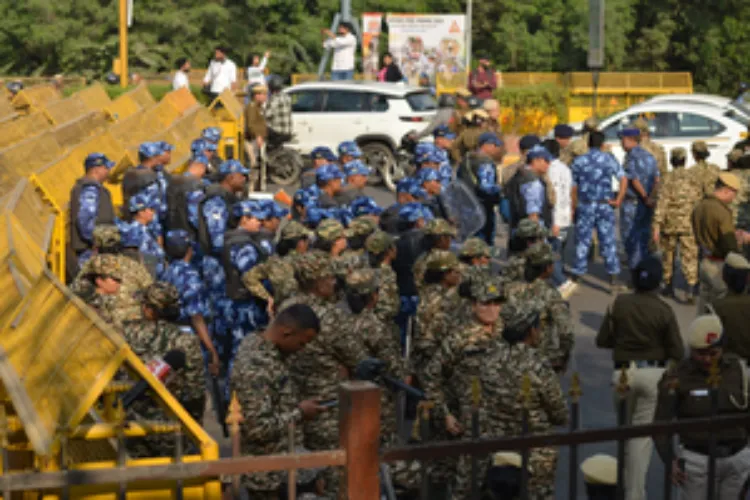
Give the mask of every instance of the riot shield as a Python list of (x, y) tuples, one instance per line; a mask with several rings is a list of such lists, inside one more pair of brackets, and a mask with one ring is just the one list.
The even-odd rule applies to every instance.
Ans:
[(484, 208), (470, 187), (460, 179), (456, 179), (444, 189), (441, 195), (442, 200), (450, 219), (457, 227), (457, 237), (461, 242), (472, 236), (484, 226), (486, 219), (486, 214)]

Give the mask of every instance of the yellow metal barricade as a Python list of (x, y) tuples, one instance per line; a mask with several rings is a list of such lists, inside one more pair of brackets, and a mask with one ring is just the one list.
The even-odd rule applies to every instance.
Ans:
[(143, 109), (139, 103), (129, 94), (123, 94), (116, 99), (104, 109), (104, 111), (110, 121), (118, 121), (126, 119), (139, 112)]
[(75, 94), (83, 101), (89, 111), (100, 111), (109, 106), (112, 102), (104, 87), (100, 83), (95, 83), (81, 90)]
[(43, 111), (35, 111), (27, 115), (24, 115), (0, 121), (0, 148), (4, 148), (10, 146), (30, 137), (41, 133), (53, 127), (52, 123)]
[(7, 95), (4, 92), (0, 97), (0, 120), (4, 120), (16, 116), (17, 113), (11, 102), (9, 95)]
[(100, 111), (95, 111), (86, 114), (74, 119), (56, 126), (52, 131), (58, 143), (64, 148), (71, 147), (104, 130), (109, 123), (104, 113)]
[(44, 106), (54, 101), (60, 100), (61, 96), (57, 88), (50, 84), (44, 84), (26, 88), (16, 94), (12, 100), (13, 107), (18, 111), (26, 113), (30, 112), (33, 108)]
[(64, 151), (57, 142), (53, 133), (49, 131), (0, 150), (0, 190), (9, 188), (23, 177), (32, 173), (38, 168), (51, 162), (62, 155)]
[(162, 100), (162, 102), (166, 101), (173, 105), (176, 110), (181, 114), (183, 114), (195, 108), (200, 105), (188, 88), (181, 88), (181, 89), (167, 93)]
[(76, 94), (67, 98), (47, 104), (43, 109), (55, 126), (77, 118), (84, 115), (90, 111), (82, 99)]
[(244, 161), (244, 108), (241, 102), (234, 96), (230, 90), (226, 90), (216, 98), (209, 108), (214, 117), (219, 123), (222, 130), (222, 135), (219, 145), (219, 153), (225, 159), (236, 159), (240, 161)]
[(148, 89), (147, 85), (145, 84), (141, 84), (134, 89), (130, 91), (126, 94), (136, 103), (143, 109), (147, 108), (155, 104), (156, 102)]

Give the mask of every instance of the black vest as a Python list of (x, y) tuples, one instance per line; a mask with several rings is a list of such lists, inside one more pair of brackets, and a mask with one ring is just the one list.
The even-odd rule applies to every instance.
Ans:
[[(534, 181), (538, 179), (537, 175), (526, 168), (522, 166), (516, 173), (507, 183), (505, 187), (505, 196), (509, 199), (511, 212), (511, 227), (515, 228), (522, 219), (528, 216), (526, 209), (526, 201), (521, 192), (521, 187), (526, 184)], [(546, 195), (546, 188), (543, 196), (541, 213), (539, 215), (540, 220), (542, 220), (547, 228), (552, 228), (552, 208)]]
[(251, 233), (243, 229), (234, 229), (226, 232), (224, 238), (224, 246), (222, 250), (222, 264), (224, 268), (226, 276), (226, 291), (229, 298), (235, 300), (250, 300), (252, 296), (248, 289), (244, 286), (240, 272), (231, 262), (231, 247), (238, 246), (252, 245), (258, 254), (259, 258), (259, 263), (264, 261), (268, 258), (268, 254), (261, 244), (262, 235), (259, 233)]
[(173, 230), (180, 229), (188, 231), (194, 240), (197, 236), (197, 230), (190, 224), (188, 219), (187, 198), (188, 194), (202, 189), (202, 184), (200, 179), (191, 176), (187, 177), (174, 177), (167, 188), (167, 204), (168, 208), (166, 221), (168, 230)]
[(129, 199), (136, 194), (151, 184), (158, 182), (157, 174), (153, 170), (145, 168), (130, 168), (125, 172), (121, 185), (123, 199), (126, 206)]
[(203, 208), (206, 201), (215, 197), (220, 197), (224, 200), (230, 215), (230, 222), (232, 218), (231, 211), (232, 205), (237, 202), (237, 197), (218, 184), (212, 184), (206, 188), (206, 196), (200, 203), (198, 209), (198, 220), (199, 224), (198, 231), (198, 241), (204, 255), (211, 255), (213, 251), (210, 234), (208, 228), (203, 212)]
[(76, 219), (80, 209), (80, 196), (84, 187), (93, 186), (97, 188), (99, 196), (98, 201), (96, 224), (110, 224), (114, 223), (115, 215), (110, 193), (101, 183), (84, 177), (78, 180), (71, 191), (70, 200), (70, 243), (71, 247), (76, 253), (80, 253), (92, 247), (91, 243), (83, 239), (79, 231)]
[(396, 242), (398, 257), (392, 265), (397, 277), (397, 282), (399, 290), (399, 294), (403, 296), (415, 296), (419, 294), (414, 280), (413, 271), (413, 267), (417, 259), (424, 251), (423, 243), (424, 235), (422, 229), (410, 229), (401, 235)]

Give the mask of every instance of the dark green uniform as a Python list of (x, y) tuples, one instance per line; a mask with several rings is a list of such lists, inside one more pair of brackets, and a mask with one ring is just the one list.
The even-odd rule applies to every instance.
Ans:
[(747, 328), (750, 323), (750, 295), (744, 294), (737, 294), (730, 291), (726, 297), (717, 300), (713, 302), (714, 310), (721, 320), (724, 331), (724, 348), (726, 352), (733, 353), (746, 360), (750, 360), (750, 336), (747, 335)]

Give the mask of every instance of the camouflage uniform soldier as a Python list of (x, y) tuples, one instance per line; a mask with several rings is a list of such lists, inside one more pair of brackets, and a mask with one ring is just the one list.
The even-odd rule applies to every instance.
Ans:
[(456, 322), (462, 323), (471, 319), (471, 309), (472, 297), (471, 288), (474, 283), (482, 282), (492, 275), (492, 270), (490, 264), (490, 260), (491, 256), (490, 249), (486, 242), (479, 238), (470, 238), (465, 241), (460, 250), (459, 255), (461, 275), (461, 282), (459, 286), (459, 302)]
[(573, 139), (570, 143), (561, 150), (559, 157), (561, 161), (570, 167), (575, 159), (577, 157), (586, 154), (589, 150), (589, 144), (588, 146), (590, 132), (598, 130), (599, 124), (598, 120), (594, 117), (589, 117), (584, 122), (581, 136)]
[(524, 281), (524, 271), (526, 263), (525, 251), (531, 246), (537, 242), (543, 240), (546, 236), (546, 231), (540, 224), (528, 218), (520, 220), (511, 241), (511, 248), (512, 254), (509, 258), (503, 272), (503, 277), (509, 282)]
[[(550, 432), (553, 426), (565, 425), (568, 418), (568, 412), (560, 384), (547, 360), (536, 347), (540, 339), (540, 311), (533, 302), (510, 299), (503, 307), (501, 313), (504, 343), (485, 357), (485, 368), (479, 372), (483, 407), (481, 426), (487, 435), (517, 436), (521, 434), (524, 412), (528, 415), (528, 432), (533, 434)], [(528, 486), (529, 499), (554, 499), (554, 487), (557, 462), (557, 450), (552, 448), (536, 448), (531, 450), (529, 463), (530, 475)]]
[(365, 247), (369, 257), (370, 266), (377, 271), (379, 285), (378, 300), (374, 310), (381, 320), (387, 323), (393, 322), (400, 309), (400, 299), (396, 274), (391, 265), (397, 254), (394, 238), (384, 231), (378, 231), (368, 237), (365, 243)]
[(718, 166), (712, 163), (706, 161), (710, 154), (707, 144), (703, 141), (694, 141), (691, 146), (691, 151), (696, 164), (690, 168), (696, 176), (703, 187), (703, 194), (708, 195), (714, 192), (715, 186), (720, 170)]
[[(487, 368), (485, 362), (486, 354), (496, 347), (499, 342), (502, 326), (499, 318), (503, 293), (499, 278), (487, 277), (480, 281), (475, 281), (472, 285), (471, 311), (470, 317), (466, 323), (451, 330), (441, 343), (439, 348), (425, 369), (425, 391), (436, 406), (435, 415), (440, 434), (445, 432), (448, 438), (467, 437), (464, 429), (471, 429), (472, 386), (474, 379), (478, 379), (479, 373)], [(436, 461), (430, 474), (438, 481), (442, 477), (455, 477), (456, 460)], [(464, 473), (458, 482), (458, 489), (454, 493), (454, 498), (465, 498), (468, 493), (468, 469), (463, 467)], [(480, 421), (488, 421), (480, 416)]]
[(652, 223), (653, 239), (661, 247), (664, 272), (665, 291), (669, 296), (673, 294), (672, 278), (675, 254), (679, 243), (682, 270), (689, 287), (688, 300), (693, 301), (693, 291), (698, 282), (698, 249), (693, 232), (690, 218), (694, 205), (703, 197), (703, 186), (693, 169), (685, 170), (686, 154), (685, 148), (676, 148), (671, 151), (670, 162), (673, 168), (662, 187)]
[[(202, 421), (205, 404), (205, 374), (204, 363), (199, 340), (196, 334), (184, 332), (170, 320), (179, 314), (179, 293), (174, 286), (164, 283), (154, 283), (145, 292), (143, 299), (143, 320), (125, 323), (123, 327), (124, 337), (133, 351), (146, 363), (162, 357), (171, 350), (180, 350), (186, 355), (186, 366), (176, 372), (166, 385), (169, 390), (199, 425)], [(169, 456), (173, 455), (174, 437), (167, 434), (161, 434), (127, 441), (128, 451), (132, 456)], [(136, 401), (128, 411), (130, 418), (137, 419), (163, 421), (172, 420), (161, 407), (152, 401), (144, 399)]]
[(668, 173), (668, 167), (666, 151), (663, 146), (651, 140), (650, 132), (648, 122), (642, 118), (638, 118), (632, 125), (641, 131), (640, 138), (641, 136), (640, 146), (651, 154), (655, 159), (657, 163), (657, 167), (662, 177)]
[(435, 251), (448, 250), (452, 240), (456, 235), (456, 229), (451, 223), (444, 219), (440, 218), (436, 218), (427, 224), (424, 231), (426, 236), (425, 246), (430, 247), (428, 251), (421, 254), (417, 259), (413, 267), (414, 281), (419, 291), (424, 285), (424, 276), (426, 268), (426, 262)]
[[(145, 267), (140, 261), (137, 253), (132, 256), (122, 252), (121, 241), (121, 235), (117, 227), (113, 224), (98, 224), (93, 231), (94, 250), (98, 254), (105, 254), (112, 255), (118, 263), (122, 276), (122, 280), (116, 302), (119, 317), (125, 320), (136, 320), (141, 318), (141, 307), (139, 297), (140, 293), (153, 283), (153, 278)], [(86, 278), (91, 272), (91, 267), (86, 262), (70, 287), (74, 293), (79, 294), (79, 287), (85, 286)]]
[(750, 169), (745, 168), (744, 154), (744, 150), (737, 149), (733, 149), (728, 156), (731, 172), (737, 176), (741, 182), (741, 186), (737, 193), (737, 195), (730, 205), (737, 229), (750, 230)]
[(365, 252), (365, 242), (368, 236), (375, 232), (378, 228), (377, 224), (371, 216), (360, 216), (353, 220), (349, 225), (345, 233), (347, 237), (347, 247), (341, 254), (337, 264), (339, 266), (343, 266), (347, 271), (347, 273), (357, 269), (363, 269), (369, 266), (368, 259)]
[(443, 250), (435, 250), (426, 262), (425, 283), (421, 293), (416, 317), (416, 329), (411, 354), (411, 364), (418, 376), (433, 356), (445, 336), (448, 326), (450, 316), (455, 310), (458, 301), (457, 286), (460, 280), (459, 263), (457, 257), (449, 251)]
[(332, 219), (325, 219), (319, 224), (315, 230), (315, 238), (314, 249), (327, 253), (331, 258), (331, 264), (336, 278), (343, 282), (347, 273), (347, 260), (341, 256), (347, 247), (346, 231), (343, 225), (338, 220)]
[[(386, 373), (401, 379), (405, 378), (405, 369), (400, 350), (400, 339), (396, 331), (378, 318), (376, 311), (376, 305), (379, 300), (379, 284), (376, 271), (370, 269), (353, 271), (347, 278), (346, 283), (347, 301), (353, 314), (352, 331), (362, 338), (366, 354), (370, 357), (384, 361)], [(381, 440), (386, 444), (395, 444), (397, 432), (396, 405), (394, 391), (383, 390), (381, 396)]]
[[(276, 304), (281, 304), (298, 293), (299, 287), (295, 275), (295, 264), (299, 256), (307, 252), (310, 238), (312, 234), (306, 227), (296, 221), (290, 221), (281, 229), (279, 242), (276, 248), (276, 253), (272, 255), (265, 261), (255, 266), (243, 275), (242, 280), (244, 285), (254, 297), (267, 302), (267, 310), (271, 315)], [(264, 284), (266, 280), (270, 285), (270, 292)]]
[[(295, 443), (302, 443), (302, 421), (311, 419), (323, 411), (316, 401), (311, 400), (301, 401), (294, 379), (290, 377), (290, 362), (294, 354), (305, 347), (319, 332), (320, 326), (317, 316), (308, 306), (295, 305), (281, 311), (265, 332), (244, 338), (237, 352), (235, 368), (232, 373), (231, 385), (237, 389), (237, 397), (243, 411), (244, 419), (241, 429), (241, 445), (243, 455), (261, 455), (285, 453), (289, 451), (289, 423), (300, 424), (295, 427)], [(286, 473), (281, 470), (243, 475), (242, 483), (253, 499), (274, 500), (280, 498), (279, 489), (286, 480)]]
[[(91, 307), (96, 310), (99, 315), (104, 321), (118, 330), (122, 328), (122, 314), (118, 306), (121, 284), (123, 273), (116, 256), (107, 254), (96, 255), (85, 263), (88, 274), (82, 277), (75, 292)], [(84, 283), (90, 285), (90, 287), (83, 286)], [(81, 292), (87, 291), (85, 295)]]
[[(292, 374), (295, 378), (303, 398), (336, 399), (338, 394), (338, 384), (352, 373), (358, 362), (366, 358), (361, 338), (351, 327), (351, 322), (342, 308), (338, 307), (335, 301), (335, 281), (330, 257), (317, 250), (300, 256), (298, 260), (296, 273), (301, 293), (284, 304), (282, 308), (293, 303), (305, 304), (312, 308), (320, 319), (321, 325), (320, 334), (302, 351), (297, 354), (292, 365)], [(312, 450), (332, 449), (338, 445), (338, 420), (336, 415), (330, 415), (312, 425), (305, 425), (305, 445)]]
[(555, 371), (564, 372), (574, 345), (575, 338), (572, 320), (568, 305), (564, 300), (557, 289), (549, 284), (548, 280), (552, 272), (555, 256), (549, 244), (541, 242), (534, 245), (526, 252), (528, 285), (518, 290), (508, 290), (508, 297), (518, 297), (521, 301), (536, 302), (540, 305), (540, 351), (546, 355)]

